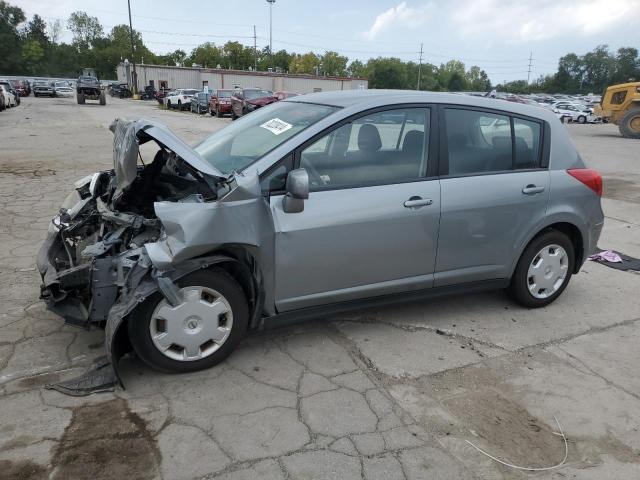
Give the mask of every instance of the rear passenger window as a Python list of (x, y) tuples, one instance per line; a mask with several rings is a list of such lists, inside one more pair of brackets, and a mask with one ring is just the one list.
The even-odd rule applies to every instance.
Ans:
[(451, 108), (445, 110), (449, 175), (464, 175), (536, 168), (540, 165), (541, 123), (517, 118), (513, 118), (513, 136), (511, 129), (511, 116), (476, 111)]
[(540, 123), (514, 118), (515, 154), (516, 154), (515, 163), (515, 169), (527, 169), (537, 167), (539, 163), (540, 149), (541, 127)]
[(445, 114), (448, 155), (449, 175), (463, 175), (498, 171), (511, 170), (513, 166), (513, 153), (510, 118), (508, 116), (470, 110), (456, 109), (446, 109)]

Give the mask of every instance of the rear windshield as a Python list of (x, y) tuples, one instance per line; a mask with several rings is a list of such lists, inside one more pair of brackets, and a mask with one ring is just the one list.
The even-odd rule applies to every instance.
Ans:
[(270, 91), (262, 90), (244, 90), (244, 95), (246, 99), (253, 99), (271, 96), (274, 94)]
[(190, 89), (188, 90), (183, 90), (182, 93), (186, 95), (194, 95), (202, 91), (194, 89)]
[(217, 93), (217, 97), (220, 98), (230, 98), (232, 95), (232, 91), (230, 90), (218, 90)]

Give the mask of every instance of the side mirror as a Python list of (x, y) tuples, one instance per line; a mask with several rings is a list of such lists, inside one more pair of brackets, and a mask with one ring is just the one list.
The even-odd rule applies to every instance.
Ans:
[(283, 211), (286, 213), (301, 213), (304, 209), (304, 200), (309, 198), (309, 177), (307, 172), (304, 168), (300, 168), (291, 171), (288, 173), (285, 187), (287, 192), (283, 200)]

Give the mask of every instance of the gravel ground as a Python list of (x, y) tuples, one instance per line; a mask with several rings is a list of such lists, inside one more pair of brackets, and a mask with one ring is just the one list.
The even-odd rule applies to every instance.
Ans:
[[(76, 104), (74, 99), (27, 98), (20, 107), (0, 113), (0, 274), (0, 479), (255, 479), (567, 479), (640, 479), (640, 301), (640, 276), (588, 262), (559, 300), (547, 308), (529, 311), (513, 304), (502, 292), (476, 294), (368, 310), (253, 335), (224, 364), (207, 371), (186, 375), (164, 375), (149, 370), (134, 358), (124, 358), (121, 369), (128, 389), (78, 399), (43, 389), (43, 384), (77, 375), (102, 354), (103, 331), (87, 332), (63, 325), (63, 321), (45, 310), (38, 298), (40, 282), (33, 263), (49, 221), (77, 178), (110, 166), (112, 134), (106, 129), (114, 117), (148, 117), (163, 121), (190, 144), (227, 124), (230, 120), (162, 110), (155, 103), (108, 99), (106, 107)], [(600, 244), (640, 258), (640, 142), (621, 138), (613, 125), (571, 125), (567, 126), (584, 159), (605, 174), (605, 228)], [(467, 439), (495, 456), (518, 465), (540, 467), (559, 463), (564, 458), (564, 441), (556, 434), (555, 414), (569, 439), (568, 463), (560, 470), (530, 474), (499, 465), (471, 448)]]

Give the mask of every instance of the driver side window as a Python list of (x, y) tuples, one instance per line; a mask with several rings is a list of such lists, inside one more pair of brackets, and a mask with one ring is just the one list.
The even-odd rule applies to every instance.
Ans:
[(426, 173), (430, 120), (430, 108), (404, 108), (373, 113), (356, 119), (330, 132), (303, 150), (300, 155), (300, 167), (306, 168), (309, 174), (311, 190), (319, 190), (350, 186), (354, 187), (395, 183), (414, 180), (424, 177)]

